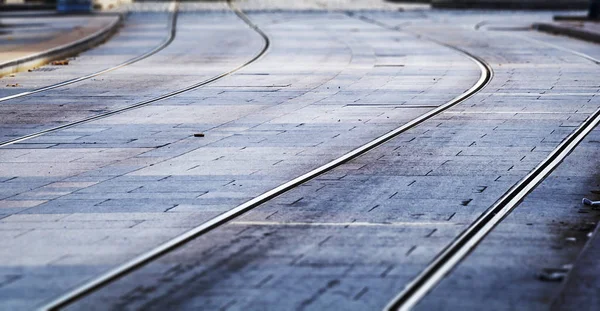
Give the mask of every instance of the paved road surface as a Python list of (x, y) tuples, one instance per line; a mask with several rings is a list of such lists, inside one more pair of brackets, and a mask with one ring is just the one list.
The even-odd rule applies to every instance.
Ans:
[[(406, 286), (432, 259), (499, 198), (542, 161), (600, 105), (597, 65), (573, 51), (600, 58), (598, 45), (529, 31), (528, 24), (551, 19), (551, 13), (521, 13), (430, 11), (422, 6), (363, 1), (329, 4), (308, 1), (289, 6), (250, 0), (239, 5), (271, 40), (265, 56), (223, 79), (165, 100), (0, 148), (1, 273), (0, 294), (5, 309), (29, 309), (40, 305), (95, 276), (273, 188), (326, 163), (450, 101), (477, 83), (482, 71), (467, 54), (476, 55), (493, 68), (493, 78), (483, 90), (365, 154), (276, 197), (80, 301), (74, 309), (333, 309), (381, 309)], [(573, 262), (599, 217), (595, 211), (580, 208), (580, 197), (599, 198), (589, 191), (598, 190), (597, 129), (417, 307), (424, 310), (437, 309), (547, 309), (561, 289), (561, 282), (542, 282), (538, 274), (546, 268), (560, 268)], [(223, 3), (183, 3), (179, 10), (175, 40), (157, 54), (131, 65), (76, 84), (1, 103), (2, 141), (123, 107), (189, 86), (240, 66), (259, 53), (266, 42)], [(4, 79), (31, 89), (113, 66), (156, 47), (168, 37), (170, 17), (165, 5), (138, 4), (121, 32), (111, 41), (76, 58), (68, 67), (48, 67)], [(5, 97), (16, 91), (2, 88)]]

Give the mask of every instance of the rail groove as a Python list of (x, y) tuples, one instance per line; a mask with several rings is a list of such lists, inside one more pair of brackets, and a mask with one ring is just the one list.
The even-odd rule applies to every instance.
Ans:
[[(88, 295), (98, 289), (128, 273), (142, 266), (163, 254), (173, 249), (172, 242), (168, 242), (160, 246), (158, 251), (155, 249), (147, 253), (143, 254), (124, 264), (115, 268), (100, 276), (64, 294), (41, 307), (40, 310), (59, 310), (80, 299)], [(235, 68), (231, 70), (185, 88), (118, 110), (80, 121), (38, 134), (35, 137), (42, 135), (48, 132), (69, 127), (88, 122), (133, 109), (153, 103), (157, 101), (171, 97), (208, 84), (228, 76), (258, 60), (267, 52), (270, 46), (270, 41), (267, 35), (257, 26), (239, 9), (233, 5), (232, 0), (227, 0), (232, 11), (252, 29), (260, 35), (264, 41), (264, 46), (254, 57)], [(188, 238), (184, 241), (188, 241), (191, 238)], [(26, 137), (29, 139), (34, 137)], [(177, 245), (181, 245), (180, 241)]]
[(44, 135), (49, 133), (87, 123), (101, 119), (152, 104), (209, 84), (228, 76), (236, 72), (254, 62), (263, 56), (270, 47), (270, 42), (266, 34), (255, 25), (238, 9), (232, 7), (232, 10), (243, 20), (247, 23), (249, 27), (258, 33), (263, 39), (265, 43), (262, 49), (254, 57), (242, 64), (230, 70), (197, 83), (178, 90), (173, 91), (169, 93), (125, 107), (79, 120), (71, 122), (55, 127), (19, 137), (8, 141), (0, 142), (0, 147), (2, 147), (21, 142)]
[(2, 102), (30, 95), (58, 88), (90, 79), (98, 76), (124, 67), (135, 63), (151, 56), (162, 50), (170, 44), (174, 39), (176, 35), (176, 28), (179, 4), (179, 1), (173, 1), (171, 11), (172, 12), (169, 25), (169, 36), (160, 44), (153, 49), (143, 54), (126, 61), (123, 63), (97, 72), (72, 79), (43, 87), (29, 91), (23, 92), (0, 98), (0, 102)]
[[(411, 310), (453, 270), (507, 215), (519, 205), (526, 195), (535, 189), (579, 144), (600, 122), (600, 107), (592, 114), (556, 148), (533, 170), (504, 194), (496, 203), (489, 208), (443, 250), (433, 260), (420, 274), (407, 285), (401, 293), (388, 303), (384, 310)], [(534, 39), (524, 38), (537, 43), (541, 43), (560, 50), (568, 52), (588, 60), (596, 64), (600, 64), (600, 60), (594, 58), (586, 54)]]
[[(62, 296), (44, 307), (43, 310), (55, 310), (60, 309), (128, 274), (138, 269), (194, 239), (224, 224), (274, 198), (298, 186), (351, 160), (381, 145), (402, 133), (438, 115), (448, 109), (471, 97), (486, 86), (494, 75), (490, 66), (478, 57), (456, 47), (442, 44), (463, 54), (477, 65), (481, 72), (480, 77), (476, 83), (466, 91), (448, 102), (375, 139), (370, 142), (355, 149), (346, 154), (258, 196), (232, 209), (209, 220), (198, 226), (115, 268)], [(228, 0), (229, 4), (233, 11), (251, 27), (262, 35), (267, 40), (266, 35), (239, 9)]]

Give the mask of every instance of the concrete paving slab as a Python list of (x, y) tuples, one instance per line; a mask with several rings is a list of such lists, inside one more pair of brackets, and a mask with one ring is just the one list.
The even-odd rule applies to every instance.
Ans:
[[(83, 189), (27, 210), (25, 214), (115, 213), (162, 212), (166, 214), (179, 213), (189, 215), (200, 212), (206, 215), (188, 220), (145, 220), (129, 229), (152, 235), (152, 231), (141, 230), (148, 227), (163, 235), (161, 228), (187, 228), (242, 202), (295, 175), (307, 170), (392, 128), (415, 114), (391, 114), (397, 121), (367, 122), (368, 110), (320, 108), (318, 102), (324, 98), (338, 97), (337, 101), (343, 103), (356, 100), (372, 92), (373, 85), (368, 83), (371, 71), (382, 67), (373, 67), (376, 57), (366, 40), (375, 46), (382, 46), (386, 40), (393, 40), (398, 34), (379, 29), (374, 37), (370, 32), (358, 33), (340, 43), (337, 38), (357, 27), (371, 27), (365, 24), (347, 19), (342, 24), (323, 29), (329, 21), (318, 16), (310, 18), (320, 26), (309, 26), (310, 31), (325, 44), (320, 50), (310, 46), (310, 42), (320, 42), (301, 34), (289, 39), (288, 25), (269, 24), (267, 15), (256, 17), (265, 19), (265, 28), (278, 40), (260, 66), (252, 66), (240, 73), (256, 71), (271, 73), (264, 80), (274, 82), (256, 84), (246, 76), (207, 89), (207, 94), (215, 94), (211, 88), (223, 89), (218, 98), (229, 105), (215, 105), (201, 90), (185, 95), (191, 100), (183, 106), (186, 111), (200, 111), (199, 114), (180, 113), (181, 102), (172, 98), (155, 107), (151, 107), (86, 125), (71, 135), (52, 135), (35, 139), (30, 143), (53, 144), (52, 150), (67, 155), (72, 150), (86, 155), (91, 163), (109, 161), (99, 167), (80, 174), (65, 174), (51, 182), (105, 182), (95, 185), (80, 185)], [(450, 66), (465, 70), (465, 81), (476, 81), (476, 69), (466, 59), (448, 52), (432, 49), (430, 60), (444, 62), (436, 54), (442, 53), (454, 60)], [(186, 196), (200, 193), (179, 190), (180, 185), (204, 179), (220, 187), (194, 199)], [(302, 67), (306, 74), (289, 75), (289, 69), (278, 65), (291, 59), (290, 49), (297, 55), (308, 55)], [(138, 156), (114, 153), (109, 156), (100, 156), (80, 148), (100, 143), (102, 150), (124, 147)], [(165, 179), (170, 184), (180, 175), (182, 182), (172, 184), (171, 191), (162, 198), (153, 190), (151, 180)], [(327, 143), (317, 135), (324, 130), (331, 132), (330, 140), (340, 133), (339, 127), (358, 133), (343, 135), (350, 143)], [(386, 77), (381, 83), (402, 83), (401, 68), (386, 69)], [(86, 262), (84, 249), (74, 257), (77, 247), (64, 248), (69, 263)], [(454, 94), (436, 95), (428, 98), (426, 93), (417, 92), (410, 97), (435, 102), (434, 107)], [(87, 89), (86, 85), (66, 89), (43, 100), (59, 99), (72, 92)], [(221, 159), (218, 166), (205, 167), (199, 166), (208, 153), (212, 159)], [(190, 148), (191, 134), (204, 131), (207, 140), (195, 139), (198, 147)], [(416, 40), (408, 47), (415, 50), (435, 46)], [(128, 176), (141, 179), (125, 187), (116, 181)], [(241, 178), (244, 187), (233, 190), (225, 186)], [(227, 135), (212, 141), (211, 128), (217, 136), (221, 126)], [(422, 63), (424, 55), (416, 55), (414, 60), (408, 57), (406, 63)], [(352, 60), (351, 53), (368, 53), (366, 58)], [(284, 85), (286, 90), (272, 90), (263, 85)], [(132, 128), (131, 120), (142, 115), (149, 116), (143, 119)], [(244, 85), (253, 86), (241, 92), (227, 91)], [(181, 147), (168, 152), (168, 144), (180, 142)], [(351, 93), (340, 93), (342, 86), (355, 87)], [(160, 140), (139, 138), (148, 134), (161, 136)], [(155, 115), (166, 116), (170, 113), (178, 113), (169, 121)], [(210, 110), (197, 110), (196, 106), (205, 102)], [(328, 109), (331, 117), (314, 119)], [(250, 161), (268, 155), (273, 161)], [(146, 239), (146, 248), (154, 244), (155, 239)], [(186, 18), (180, 17), (181, 28), (185, 30)], [(212, 123), (208, 126), (197, 117), (204, 117)], [(297, 20), (296, 25), (307, 26), (307, 21)], [(261, 171), (260, 177), (250, 178), (255, 171)], [(446, 83), (432, 80), (427, 86)], [(106, 232), (113, 230), (96, 228), (91, 231)], [(224, 16), (221, 12), (215, 16), (204, 16), (210, 19)], [(84, 160), (69, 156), (72, 163)], [(147, 146), (154, 146), (155, 150), (145, 153)], [(122, 88), (117, 87), (108, 92), (121, 92)], [(315, 138), (306, 144), (301, 141), (310, 137)], [(176, 42), (167, 49), (179, 49)], [(305, 41), (306, 45), (297, 45), (298, 40)], [(246, 166), (239, 166), (240, 160), (246, 161)], [(191, 12), (188, 21), (196, 20)], [(451, 72), (444, 68), (439, 75)], [(122, 158), (118, 164), (111, 161), (117, 158)], [(189, 58), (177, 56), (185, 63)], [(102, 255), (99, 263), (109, 259)], [(285, 150), (279, 155), (272, 150)], [(236, 150), (245, 150), (239, 155), (235, 154)], [(137, 93), (137, 87), (129, 90)], [(209, 73), (213, 67), (206, 67)]]
[[(80, 303), (76, 308), (87, 308), (110, 302), (115, 309), (176, 307), (187, 309), (210, 306), (237, 309), (326, 308), (363, 309), (380, 308), (485, 209), (528, 172), (585, 118), (580, 109), (597, 109), (596, 72), (585, 59), (534, 42), (541, 34), (490, 31), (484, 36), (475, 26), (482, 21), (515, 25), (551, 16), (547, 13), (478, 15), (444, 12), (394, 12), (375, 6), (361, 13), (392, 26), (403, 25), (408, 31), (391, 31), (315, 3), (285, 4), (293, 8), (266, 14), (265, 8), (274, 4), (258, 3), (251, 17), (270, 35), (273, 45), (264, 58), (225, 80), (158, 104), (37, 139), (0, 150), (0, 156), (8, 166), (22, 159), (37, 160), (31, 170), (47, 170), (49, 164), (34, 155), (31, 144), (62, 161), (67, 169), (51, 177), (21, 175), (18, 170), (0, 179), (5, 200), (29, 200), (39, 194), (71, 192), (36, 206), (10, 208), (0, 221), (6, 228), (6, 276), (11, 289), (0, 287), (0, 295), (14, 297), (15, 289), (46, 288), (31, 295), (10, 299), (11, 307), (28, 309), (103, 271), (265, 191), (330, 160), (451, 99), (477, 81), (479, 71), (464, 55), (426, 40), (422, 35), (463, 48), (489, 61), (497, 74), (484, 92), (409, 131), (361, 157), (279, 197)], [(241, 58), (261, 41), (241, 39), (251, 31), (240, 24), (215, 27), (214, 21), (234, 16), (210, 4), (216, 11), (187, 12), (180, 21), (183, 33), (165, 54), (149, 59), (147, 65), (158, 66), (157, 77), (127, 87), (127, 78), (148, 73), (147, 67), (116, 74), (100, 84), (69, 88), (38, 100), (64, 104), (64, 98), (76, 99), (82, 88), (96, 95), (98, 102), (115, 99), (120, 104), (135, 98), (154, 95), (219, 69), (209, 62), (224, 64)], [(526, 278), (530, 273), (513, 267), (541, 263), (518, 256), (537, 254), (550, 266), (556, 253), (571, 257), (579, 244), (544, 235), (549, 231), (560, 235), (577, 231), (577, 213), (570, 208), (567, 216), (543, 209), (549, 223), (535, 221), (538, 208), (525, 209), (519, 223), (497, 232), (501, 240), (485, 258), (498, 258), (498, 245), (512, 246), (503, 265), (493, 265), (490, 259), (467, 274), (488, 270), (494, 281), (517, 279), (522, 285), (491, 301), (501, 307), (514, 306), (510, 301), (525, 299), (534, 308), (545, 304), (554, 286)], [(197, 60), (185, 54), (198, 34), (211, 29), (232, 35), (232, 59), (220, 60), (214, 44), (207, 44)], [(550, 198), (575, 198), (577, 188), (567, 187), (564, 197), (557, 194), (561, 179), (541, 190), (551, 192)], [(563, 166), (565, 177), (584, 184), (586, 173), (573, 173), (576, 163)], [(461, 289), (475, 284), (467, 279), (458, 283), (457, 296), (474, 291)], [(585, 156), (577, 158), (588, 173), (594, 169)], [(80, 173), (66, 170), (82, 164), (95, 165)], [(201, 41), (220, 44), (225, 36), (215, 35)], [(509, 238), (517, 232), (526, 235), (523, 239)], [(178, 63), (170, 73), (165, 64)], [(30, 240), (37, 248), (23, 249)], [(202, 71), (179, 71), (184, 66)], [(409, 104), (420, 108), (397, 108)], [(191, 137), (201, 131), (206, 137)], [(482, 306), (475, 301), (466, 307)]]
[[(567, 52), (558, 49), (550, 51), (526, 40), (511, 49), (513, 37), (498, 33), (482, 37), (473, 29), (440, 21), (441, 28), (414, 24), (410, 29), (444, 42), (458, 45), (489, 61), (498, 74), (487, 89), (495, 91), (475, 97), (449, 111), (462, 110), (461, 114), (445, 113), (402, 135), (366, 155), (367, 160), (356, 159), (352, 170), (343, 166), (283, 195), (240, 218), (242, 229), (230, 224), (214, 231), (92, 296), (79, 306), (93, 304), (96, 299), (119, 301), (114, 306), (157, 307), (163, 301), (184, 308), (192, 308), (202, 302), (235, 309), (282, 306), (277, 297), (286, 296), (290, 308), (324, 308), (343, 305), (347, 309), (382, 308), (428, 262), (471, 222), (517, 181), (524, 176), (571, 131), (560, 127), (567, 118), (578, 120), (577, 109), (589, 101), (596, 93), (540, 95), (541, 86), (551, 90), (558, 80), (550, 79), (531, 86), (534, 97), (522, 87), (531, 80), (531, 71), (541, 67), (543, 74), (571, 80), (584, 74), (591, 78), (594, 70), (582, 74), (581, 69), (590, 66), (582, 59), (561, 56)], [(402, 276), (396, 275), (393, 286), (381, 280), (380, 271), (360, 280), (368, 289), (365, 301), (372, 289), (379, 294), (365, 305), (361, 299), (353, 299), (363, 288), (352, 290), (352, 295), (338, 295), (334, 300), (326, 293), (344, 284), (357, 284), (342, 268), (350, 266), (379, 266), (387, 264), (402, 267)], [(536, 280), (502, 293), (508, 295), (491, 301), (500, 308), (511, 308), (513, 300), (525, 299), (534, 308), (546, 303), (552, 289)], [(524, 99), (521, 108), (527, 107), (527, 101), (542, 99), (548, 100), (567, 99), (563, 105), (573, 105), (559, 115), (555, 113), (465, 113), (473, 105), (492, 107), (497, 111), (514, 109), (519, 100)], [(263, 274), (257, 280), (249, 279), (252, 270), (265, 273), (280, 281), (267, 297), (251, 286), (264, 279)], [(460, 156), (460, 151), (474, 146), (499, 148), (478, 156)], [(556, 243), (556, 238), (537, 239), (544, 229), (528, 230), (537, 243)], [(392, 24), (395, 19), (389, 15), (372, 13), (371, 17)], [(430, 184), (417, 182), (429, 178), (448, 186), (432, 189)], [(499, 269), (489, 272), (498, 278), (509, 275), (523, 277), (522, 273), (504, 274)], [(436, 176), (427, 175), (430, 170), (445, 166), (450, 169)], [(171, 264), (187, 264), (185, 269), (172, 275)], [(515, 250), (519, 253), (544, 256), (544, 251)], [(497, 100), (496, 92), (512, 96), (509, 101)], [(233, 284), (242, 275), (247, 277), (241, 288)], [(286, 277), (301, 269), (302, 280)], [(514, 246), (533, 247), (532, 243), (519, 240)], [(476, 303), (459, 305), (463, 307), (481, 306), (484, 296)], [(387, 176), (401, 176), (407, 179), (399, 183)], [(443, 216), (453, 226), (439, 225)], [(508, 81), (520, 81), (520, 88), (514, 88)], [(567, 230), (568, 225), (559, 225), (551, 229)], [(411, 159), (403, 154), (420, 155), (420, 159)], [(468, 278), (467, 286), (480, 286)], [(440, 199), (430, 199), (427, 191), (436, 191), (432, 196)], [(572, 255), (573, 248), (566, 247), (564, 252)], [(560, 70), (574, 65), (578, 70)], [(518, 232), (507, 227), (506, 234)], [(506, 269), (517, 268), (512, 261)], [(318, 277), (329, 270), (328, 278)], [(435, 307), (445, 304), (436, 300)], [(499, 257), (496, 246), (493, 256)], [(396, 154), (394, 148), (404, 149)], [(438, 297), (449, 297), (450, 293)]]

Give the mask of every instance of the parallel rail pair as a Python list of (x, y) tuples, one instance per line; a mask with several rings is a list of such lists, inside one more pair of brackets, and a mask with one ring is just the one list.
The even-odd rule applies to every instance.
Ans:
[[(479, 80), (467, 91), (448, 102), (371, 141), (326, 164), (285, 183), (250, 200), (139, 256), (78, 287), (44, 306), (43, 310), (54, 310), (61, 309), (162, 256), (198, 237), (224, 224), (274, 198), (310, 180), (358, 157), (469, 98), (482, 89), (491, 81), (493, 74), (491, 67), (481, 59), (460, 48), (436, 42), (464, 54), (476, 64), (481, 72)], [(563, 161), (566, 157), (600, 121), (600, 108), (590, 116), (543, 161), (524, 178), (508, 191), (440, 253), (436, 257), (401, 293), (390, 302), (386, 308), (390, 310), (410, 310), (476, 247), (479, 242), (517, 206), (526, 195), (530, 192)], [(268, 36), (239, 9), (229, 2), (232, 11), (263, 38), (264, 42), (263, 48), (251, 59), (236, 68), (190, 86), (123, 108), (0, 143), (0, 147), (25, 141), (42, 135), (96, 120), (151, 104), (206, 85), (230, 75), (261, 58), (269, 48), (270, 42)], [(172, 42), (176, 34), (177, 8), (171, 18), (170, 35), (162, 44), (151, 51), (117, 66), (95, 73), (28, 92), (18, 94), (0, 99), (0, 102), (53, 89), (85, 80), (129, 65), (155, 54)], [(361, 20), (394, 30), (398, 29), (361, 16)], [(570, 51), (598, 64), (598, 60), (574, 51)]]

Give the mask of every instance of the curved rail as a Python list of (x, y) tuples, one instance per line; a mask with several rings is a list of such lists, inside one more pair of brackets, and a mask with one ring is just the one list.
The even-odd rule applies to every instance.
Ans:
[(197, 83), (178, 90), (173, 91), (148, 100), (136, 103), (132, 105), (76, 121), (71, 122), (52, 128), (19, 137), (8, 141), (0, 142), (0, 147), (2, 147), (34, 138), (53, 132), (101, 119), (152, 104), (158, 102), (206, 85), (230, 75), (254, 62), (264, 55), (270, 46), (270, 42), (266, 34), (255, 25), (238, 9), (232, 6), (232, 9), (235, 13), (264, 39), (265, 43), (260, 52), (251, 59), (235, 68), (226, 72)]
[[(169, 241), (167, 247), (163, 246), (141, 255), (126, 263), (113, 269), (102, 275), (78, 287), (43, 306), (40, 310), (59, 310), (80, 299), (86, 296), (126, 274), (146, 264), (174, 248)], [(232, 11), (252, 29), (260, 35), (264, 41), (264, 45), (260, 52), (256, 54), (253, 58), (241, 65), (231, 70), (196, 84), (174, 92), (112, 112), (88, 119), (79, 121), (73, 124), (63, 126), (53, 130), (56, 130), (95, 120), (136, 108), (147, 105), (160, 100), (165, 99), (216, 81), (232, 74), (249, 65), (259, 59), (266, 53), (270, 46), (270, 41), (267, 35), (257, 26), (238, 8), (233, 5), (232, 0), (227, 0)]]
[[(284, 193), (365, 153), (381, 145), (402, 133), (422, 123), (448, 109), (469, 98), (482, 89), (488, 84), (493, 75), (490, 66), (477, 57), (457, 48), (443, 44), (448, 47), (461, 52), (478, 65), (481, 73), (480, 77), (476, 83), (466, 91), (448, 102), (375, 139), (370, 142), (355, 149), (346, 154), (258, 196), (226, 212), (215, 217), (192, 229), (146, 252), (92, 280), (68, 293), (46, 306), (43, 310), (55, 310), (63, 307), (138, 269), (194, 239), (234, 219), (268, 201)], [(264, 35), (260, 29), (252, 23), (242, 11), (235, 7), (230, 3), (232, 9), (255, 30)]]
[(2, 102), (42, 92), (58, 88), (83, 81), (122, 68), (147, 58), (162, 50), (170, 44), (174, 39), (176, 35), (176, 28), (179, 5), (179, 1), (173, 1), (172, 6), (171, 22), (169, 24), (169, 36), (160, 44), (153, 49), (143, 54), (133, 58), (121, 64), (97, 72), (54, 84), (29, 91), (23, 92), (0, 98), (0, 102)]
[[(448, 274), (513, 210), (519, 205), (521, 201), (555, 169), (600, 122), (600, 107), (591, 115), (533, 170), (509, 190), (492, 206), (488, 209), (464, 231), (448, 246), (414, 279), (386, 306), (385, 310), (411, 310)], [(568, 52), (586, 59), (596, 64), (600, 64), (599, 60), (583, 53), (533, 39), (530, 40), (539, 43), (543, 43), (549, 46)]]

